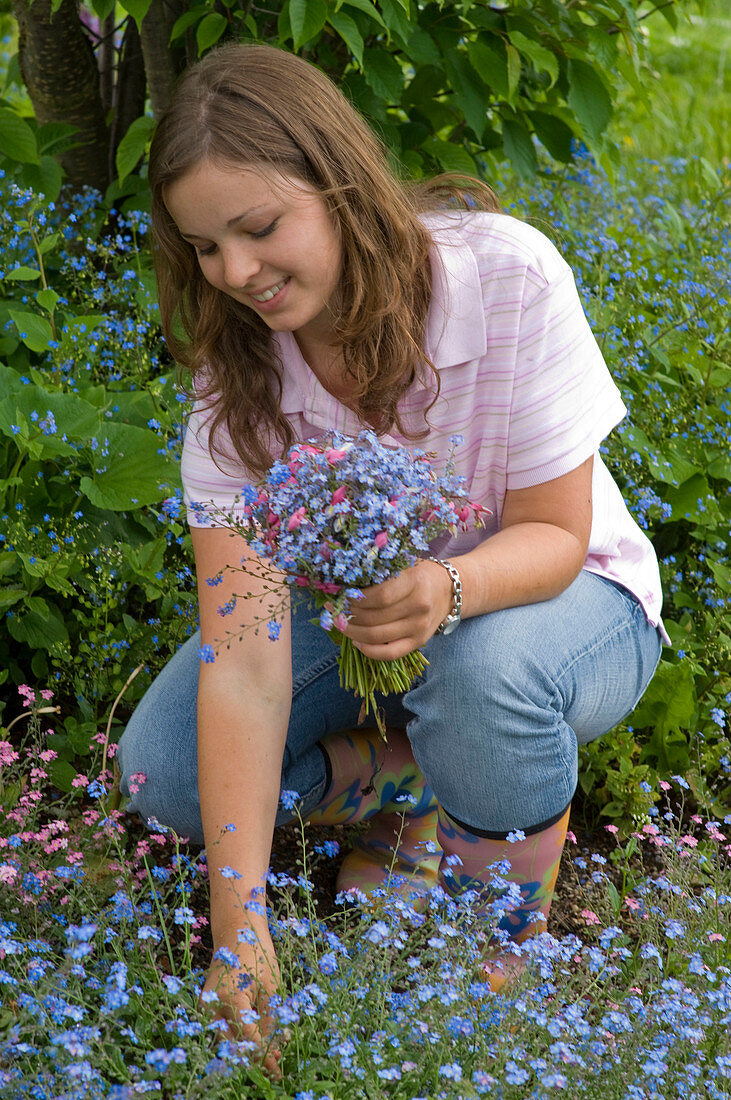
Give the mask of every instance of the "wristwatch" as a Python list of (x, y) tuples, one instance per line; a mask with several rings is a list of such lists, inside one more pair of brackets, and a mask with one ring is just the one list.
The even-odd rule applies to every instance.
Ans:
[(448, 572), (452, 583), (452, 593), (453, 599), (451, 611), (436, 629), (435, 633), (447, 635), (455, 631), (461, 622), (462, 606), (462, 585), (459, 572), (450, 561), (432, 557), (428, 559), (440, 565)]

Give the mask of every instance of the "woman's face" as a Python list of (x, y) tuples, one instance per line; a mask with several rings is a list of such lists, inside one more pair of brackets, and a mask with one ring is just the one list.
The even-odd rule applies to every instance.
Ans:
[(283, 176), (268, 167), (223, 167), (205, 160), (166, 189), (166, 205), (182, 237), (194, 246), (202, 273), (211, 285), (257, 312), (273, 331), (290, 331), (314, 342), (331, 342), (331, 306), (340, 284), (342, 257), (339, 237), (328, 208), (318, 192), (302, 181)]

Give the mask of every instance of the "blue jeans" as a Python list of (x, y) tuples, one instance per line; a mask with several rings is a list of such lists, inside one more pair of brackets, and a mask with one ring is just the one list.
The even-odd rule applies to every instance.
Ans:
[[(576, 789), (578, 747), (615, 727), (636, 705), (658, 665), (661, 643), (657, 629), (648, 624), (639, 601), (621, 587), (585, 571), (555, 599), (466, 619), (452, 635), (432, 637), (424, 648), (430, 666), (406, 696), (389, 696), (384, 702), (387, 724), (406, 728), (417, 761), (443, 808), (461, 823), (484, 834), (504, 835), (513, 828), (534, 831), (562, 814)], [(169, 825), (195, 842), (203, 843), (197, 784), (196, 711), (200, 637), (195, 635), (177, 652), (143, 697), (122, 738), (118, 753), (124, 794), (129, 794), (129, 776), (142, 771), (148, 779), (130, 799), (130, 809)], [(321, 801), (326, 785), (325, 762), (316, 744), (329, 734), (357, 726), (361, 701), (339, 687), (335, 646), (321, 628), (309, 622), (311, 606), (292, 612), (293, 700), (282, 770), (282, 788), (299, 793), (303, 817)], [(280, 808), (278, 825), (293, 815)]]

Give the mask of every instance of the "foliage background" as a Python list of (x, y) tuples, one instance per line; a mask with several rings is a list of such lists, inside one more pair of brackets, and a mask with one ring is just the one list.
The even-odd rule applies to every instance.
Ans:
[[(647, 807), (656, 777), (682, 773), (707, 811), (721, 816), (728, 804), (731, 643), (728, 626), (731, 461), (729, 457), (729, 177), (727, 151), (729, 84), (724, 51), (730, 25), (721, 0), (709, 6), (694, 39), (706, 62), (666, 87), (661, 67), (676, 63), (694, 4), (668, 4), (648, 19), (653, 7), (622, 0), (567, 5), (554, 0), (523, 0), (499, 10), (484, 3), (283, 1), (262, 10), (233, 3), (164, 5), (169, 22), (159, 25), (160, 4), (76, 4), (16, 1), (2, 10), (7, 59), (0, 111), (2, 278), (0, 309), (1, 680), (10, 699), (12, 684), (51, 683), (63, 710), (49, 744), (60, 754), (51, 766), (53, 781), (65, 791), (91, 751), (132, 671), (142, 665), (112, 723), (112, 736), (155, 672), (195, 626), (189, 538), (180, 517), (178, 459), (185, 411), (160, 335), (147, 238), (144, 149), (179, 66), (224, 39), (248, 36), (294, 48), (332, 73), (381, 131), (402, 170), (415, 174), (450, 168), (479, 173), (495, 183), (508, 208), (552, 234), (574, 269), (587, 312), (631, 412), (606, 447), (606, 457), (635, 515), (652, 536), (662, 562), (666, 624), (673, 640), (650, 690), (629, 723), (583, 753), (582, 781), (586, 813), (628, 824)], [(50, 26), (74, 60), (93, 68), (85, 118), (68, 125), (69, 105), (37, 84), (43, 32), (52, 11), (65, 20)]]

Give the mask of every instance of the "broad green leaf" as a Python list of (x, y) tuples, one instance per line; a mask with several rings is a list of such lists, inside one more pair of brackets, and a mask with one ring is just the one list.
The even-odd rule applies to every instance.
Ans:
[(504, 149), (511, 163), (520, 177), (526, 179), (534, 175), (538, 166), (535, 148), (529, 133), (521, 124), (513, 120), (504, 119), (502, 124)]
[(139, 119), (135, 119), (119, 144), (115, 161), (120, 184), (124, 178), (130, 174), (143, 157), (149, 140), (152, 136), (155, 126), (155, 121), (144, 114)]
[(568, 70), (569, 83), (568, 104), (575, 115), (583, 131), (592, 143), (598, 143), (612, 115), (612, 104), (608, 93), (601, 79), (595, 70), (587, 62), (571, 59), (569, 63)]
[(492, 89), (503, 99), (508, 99), (509, 92), (507, 60), (483, 41), (478, 40), (469, 43), (467, 49), (472, 66), (488, 87)]
[(67, 123), (55, 122), (47, 122), (38, 128), (37, 137), (38, 148), (41, 154), (54, 155), (66, 150), (74, 144), (77, 127)]
[(52, 314), (59, 299), (58, 293), (51, 288), (44, 288), (36, 293), (36, 300), (41, 307), (45, 309)]
[(365, 13), (385, 30), (389, 30), (383, 18), (371, 0), (343, 0), (343, 6), (349, 6), (357, 9)]
[(26, 594), (26, 588), (14, 588), (3, 586), (0, 590), (0, 613), (4, 612), (9, 608), (23, 599)]
[(363, 56), (364, 42), (356, 23), (354, 19), (346, 13), (341, 11), (336, 13), (331, 13), (328, 18), (328, 22), (344, 41), (360, 67), (363, 67)]
[(548, 73), (551, 79), (551, 88), (558, 78), (559, 72), (558, 60), (552, 52), (537, 42), (518, 31), (509, 31), (508, 36), (513, 46), (524, 56), (528, 57), (533, 63), (537, 71)]
[(26, 602), (26, 608), (16, 611), (12, 617), (6, 620), (6, 625), (9, 632), (16, 641), (24, 642), (33, 649), (51, 650), (55, 644), (68, 641), (68, 633), (61, 615), (56, 606), (39, 597), (30, 597)]
[(421, 27), (415, 26), (408, 39), (406, 51), (407, 55), (417, 66), (441, 66), (441, 56), (438, 48), (432, 37)]
[(39, 250), (42, 255), (46, 254), (54, 248), (55, 248), (61, 238), (60, 233), (51, 233), (39, 242)]
[(118, 177), (120, 183), (132, 172), (144, 154), (155, 127), (155, 121), (150, 116), (141, 116), (132, 123), (119, 144), (116, 155), (116, 165)]
[(24, 183), (37, 193), (54, 202), (59, 196), (63, 181), (63, 170), (55, 157), (44, 153), (40, 158), (40, 164), (28, 163), (24, 164), (22, 172)]
[(563, 120), (555, 115), (544, 112), (532, 111), (529, 116), (538, 138), (553, 158), (567, 164), (571, 159), (572, 153), (571, 145), (573, 133)]
[(518, 89), (522, 65), (520, 54), (515, 47), (510, 44), (506, 44), (507, 69), (508, 79), (508, 102), (513, 103)]
[(217, 42), (226, 29), (228, 22), (225, 16), (217, 12), (210, 12), (201, 21), (198, 25), (196, 32), (196, 38), (199, 56)]
[[(18, 422), (19, 416), (25, 419), (29, 432), (38, 434), (41, 451), (48, 454), (72, 454), (74, 449), (71, 443), (86, 440), (103, 427), (108, 427), (101, 420), (99, 411), (82, 398), (74, 394), (48, 390), (36, 385), (23, 385), (7, 400), (0, 401), (0, 431), (9, 436), (14, 436), (12, 425)], [(38, 421), (31, 419), (33, 413), (41, 420), (47, 416), (48, 411), (52, 412), (58, 431), (44, 436), (37, 426)], [(61, 438), (65, 433), (67, 442)]]
[(40, 278), (40, 270), (22, 265), (7, 272), (4, 276), (6, 280), (19, 281), (31, 281)]
[(291, 24), (293, 42), (295, 50), (299, 49), (322, 30), (328, 17), (328, 6), (326, 0), (290, 0), (289, 9), (289, 16)]
[(178, 466), (167, 453), (159, 454), (163, 444), (154, 431), (124, 424), (109, 422), (101, 427), (98, 437), (98, 446), (93, 456), (95, 470), (92, 477), (83, 476), (79, 484), (82, 491), (97, 507), (118, 511), (158, 502), (168, 495), (171, 487), (179, 482)]
[(677, 488), (668, 487), (665, 494), (666, 499), (672, 508), (672, 519), (677, 520), (685, 519), (692, 523), (698, 523), (702, 526), (707, 525), (708, 515), (708, 500), (710, 489), (706, 478), (697, 474), (682, 482)]
[(364, 50), (363, 59), (363, 72), (366, 80), (379, 97), (389, 102), (398, 103), (402, 95), (404, 84), (404, 75), (400, 65), (394, 56), (385, 50), (368, 48)]
[(707, 474), (711, 477), (731, 482), (731, 455), (727, 452), (723, 452), (712, 459), (707, 468)]
[(407, 0), (380, 0), (380, 7), (391, 39), (395, 35), (405, 49), (415, 25), (415, 20), (408, 19), (410, 8)]
[(39, 164), (39, 156), (36, 136), (30, 125), (22, 118), (13, 111), (5, 107), (0, 107), (0, 152), (14, 160), (23, 163)]
[(22, 310), (10, 309), (9, 314), (16, 326), (20, 337), (24, 344), (32, 350), (39, 353), (45, 351), (53, 338), (53, 332), (49, 323), (46, 319), (37, 314)]
[(91, 6), (96, 15), (103, 21), (114, 9), (116, 0), (91, 0)]
[(151, 5), (156, 0), (119, 0), (119, 6), (133, 18), (139, 28)]
[(448, 78), (453, 89), (456, 102), (478, 141), (480, 141), (487, 122), (487, 109), (489, 97), (483, 84), (477, 76), (465, 53), (451, 50), (445, 57), (444, 63)]
[(463, 146), (432, 137), (431, 137), (422, 144), (422, 149), (436, 159), (444, 171), (450, 171), (474, 176), (478, 174), (476, 165), (474, 160)]
[(170, 41), (174, 41), (181, 36), (192, 26), (199, 22), (203, 16), (203, 10), (199, 8), (192, 11), (188, 11), (181, 15), (175, 22), (171, 30)]
[(695, 713), (695, 687), (692, 673), (687, 662), (677, 664), (661, 661), (656, 673), (640, 703), (628, 720), (631, 725), (638, 728), (655, 727), (662, 733), (678, 732), (689, 729)]

